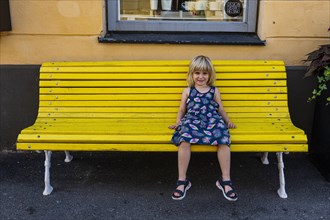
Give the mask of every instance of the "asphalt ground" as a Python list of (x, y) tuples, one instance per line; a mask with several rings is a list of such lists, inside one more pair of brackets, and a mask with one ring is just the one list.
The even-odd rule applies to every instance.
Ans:
[(64, 152), (53, 152), (51, 172), (51, 183), (54, 188), (53, 194), (43, 197), (44, 159), (44, 153), (39, 154), (35, 152), (1, 152), (0, 157), (0, 219), (143, 219), (330, 219), (330, 183), (326, 181), (311, 163), (306, 153), (293, 153), (284, 156), (286, 181), (287, 199), (280, 199), (276, 193), (279, 184), (278, 177), (277, 163), (275, 154), (270, 154), (270, 165), (260, 164), (258, 153), (232, 153), (232, 179), (240, 199), (236, 202), (230, 202), (224, 199), (221, 192), (216, 188), (215, 183), (220, 171), (215, 153), (193, 153), (188, 173), (192, 186), (183, 201), (175, 201), (171, 199), (171, 194), (174, 189), (177, 176), (177, 153), (92, 152), (73, 152), (74, 160), (70, 163), (64, 163)]

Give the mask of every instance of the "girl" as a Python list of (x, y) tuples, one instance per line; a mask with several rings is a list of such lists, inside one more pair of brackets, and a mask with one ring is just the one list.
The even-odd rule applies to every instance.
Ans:
[(170, 129), (175, 129), (171, 142), (178, 146), (178, 169), (179, 175), (175, 190), (172, 195), (172, 199), (176, 200), (180, 200), (184, 198), (187, 190), (191, 187), (191, 182), (186, 178), (186, 174), (190, 160), (191, 150), (190, 148), (191, 144), (196, 144), (213, 145), (218, 146), (217, 154), (222, 174), (222, 177), (216, 181), (216, 186), (222, 191), (225, 198), (230, 201), (236, 201), (238, 197), (232, 185), (230, 177), (230, 136), (228, 128), (235, 128), (235, 125), (231, 122), (222, 105), (219, 90), (214, 85), (216, 77), (215, 70), (211, 61), (207, 56), (197, 56), (191, 60), (187, 78), (187, 82), (189, 87), (184, 89), (181, 100), (179, 111), (178, 111), (176, 124), (169, 126)]

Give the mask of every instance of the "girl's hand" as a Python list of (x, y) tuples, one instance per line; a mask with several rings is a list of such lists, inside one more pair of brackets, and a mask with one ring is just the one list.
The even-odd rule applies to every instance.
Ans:
[(236, 128), (236, 125), (230, 121), (227, 123), (228, 128)]
[(177, 123), (173, 125), (171, 125), (167, 128), (172, 129), (173, 129), (173, 130), (177, 128), (180, 124), (181, 123)]

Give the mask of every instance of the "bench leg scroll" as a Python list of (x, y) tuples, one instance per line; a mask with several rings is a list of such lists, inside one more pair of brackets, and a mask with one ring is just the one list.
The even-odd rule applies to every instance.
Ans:
[(284, 170), (283, 153), (281, 152), (277, 152), (279, 153), (276, 153), (278, 161), (279, 176), (280, 186), (280, 187), (277, 192), (280, 197), (282, 198), (286, 198), (288, 197), (286, 192), (285, 189), (285, 183)]
[(73, 157), (70, 153), (69, 151), (65, 151), (65, 154), (66, 156), (64, 161), (67, 162), (67, 163), (72, 161)]
[(50, 174), (51, 160), (51, 156), (52, 152), (50, 151), (44, 151), (45, 153), (45, 164), (44, 162), (45, 168), (45, 177), (44, 175), (45, 188), (43, 192), (43, 195), (48, 195), (52, 193), (53, 188), (50, 184)]

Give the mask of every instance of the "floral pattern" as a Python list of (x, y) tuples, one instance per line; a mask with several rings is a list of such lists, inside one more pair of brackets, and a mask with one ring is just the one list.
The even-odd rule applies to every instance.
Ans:
[(215, 87), (211, 87), (209, 91), (205, 93), (200, 93), (195, 87), (191, 87), (189, 96), (186, 102), (187, 108), (187, 112), (183, 118), (181, 119), (180, 124), (174, 133), (171, 142), (177, 146), (179, 146), (181, 142), (187, 142), (192, 144), (196, 144), (217, 145), (224, 144), (230, 146), (231, 141), (229, 132), (228, 128), (223, 119), (221, 115), (219, 115), (217, 111), (219, 107), (218, 103), (214, 101)]

